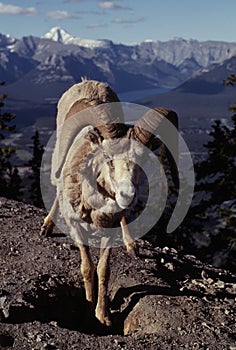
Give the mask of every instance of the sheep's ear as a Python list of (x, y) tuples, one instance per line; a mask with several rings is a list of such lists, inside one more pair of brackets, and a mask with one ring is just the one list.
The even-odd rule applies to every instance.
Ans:
[(97, 145), (102, 143), (103, 139), (103, 138), (97, 128), (93, 128), (95, 129), (89, 131), (86, 137), (86, 139), (88, 139), (92, 145)]

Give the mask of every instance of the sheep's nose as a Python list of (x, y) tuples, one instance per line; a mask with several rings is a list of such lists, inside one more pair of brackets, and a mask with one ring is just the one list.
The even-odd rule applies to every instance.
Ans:
[(119, 183), (119, 189), (117, 192), (116, 196), (116, 200), (119, 206), (123, 209), (127, 208), (132, 202), (135, 196), (136, 190), (135, 192), (135, 188), (132, 183), (131, 183), (127, 181), (122, 181), (124, 182)]

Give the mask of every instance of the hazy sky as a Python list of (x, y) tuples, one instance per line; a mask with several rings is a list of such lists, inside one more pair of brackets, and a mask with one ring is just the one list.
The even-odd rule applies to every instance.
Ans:
[(110, 39), (115, 42), (130, 43), (137, 43), (149, 39), (165, 41), (179, 36), (186, 39), (236, 41), (236, 0), (116, 0), (112, 1), (92, 0), (0, 0), (0, 33), (9, 34), (18, 38), (31, 34), (37, 36), (41, 36), (54, 26), (60, 26), (71, 34), (82, 38), (99, 39)]

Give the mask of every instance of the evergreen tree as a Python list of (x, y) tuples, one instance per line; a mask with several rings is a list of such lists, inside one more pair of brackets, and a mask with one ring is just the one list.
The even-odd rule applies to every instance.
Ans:
[(42, 158), (44, 152), (44, 148), (41, 144), (38, 130), (36, 130), (36, 131), (32, 138), (33, 142), (33, 146), (31, 147), (33, 150), (33, 154), (32, 158), (28, 163), (27, 165), (30, 166), (31, 170), (31, 176), (30, 174), (29, 178), (31, 181), (30, 194), (31, 192), (30, 197), (32, 201), (33, 204), (39, 207), (43, 207), (43, 202), (41, 194), (40, 181), (40, 170)]
[[(236, 104), (230, 106), (230, 110), (234, 112), (231, 126), (225, 126), (218, 120), (213, 124), (210, 134), (211, 140), (204, 145), (207, 150), (207, 159), (195, 165), (196, 177), (197, 183), (195, 187), (195, 201), (191, 208), (187, 219), (182, 227), (185, 231), (185, 238), (188, 242), (188, 246), (194, 249), (193, 245), (195, 245), (195, 251), (202, 257), (208, 256), (210, 262), (217, 266), (224, 266), (232, 269), (236, 272), (236, 231), (235, 227), (236, 221), (236, 127)], [(236, 75), (231, 75), (225, 82), (226, 85), (236, 86)]]
[(7, 198), (10, 198), (16, 200), (21, 200), (22, 198), (22, 180), (19, 174), (18, 168), (15, 166), (13, 167), (10, 163), (7, 171), (8, 179), (8, 183), (7, 185), (8, 189)]
[(206, 160), (196, 165), (196, 170), (198, 183), (197, 190), (208, 191), (209, 199), (204, 203), (208, 205), (213, 204), (219, 204), (226, 200), (236, 198), (235, 183), (236, 174), (235, 157), (236, 157), (235, 140), (233, 134), (236, 130), (230, 128), (222, 125), (221, 121), (216, 121), (212, 126), (213, 129), (210, 133), (212, 140), (208, 142), (205, 146), (208, 152), (208, 156)]
[[(10, 124), (14, 118), (15, 120), (15, 115), (11, 113), (2, 112), (4, 105), (4, 101), (8, 95), (2, 94), (0, 97), (0, 155), (0, 195), (10, 198), (10, 196), (14, 194), (12, 185), (14, 179), (10, 179), (12, 175), (12, 167), (10, 161), (10, 156), (16, 151), (16, 147), (4, 145), (3, 141), (8, 133), (15, 130), (15, 125)], [(21, 178), (17, 177), (17, 183), (19, 184)], [(14, 178), (16, 177), (16, 172), (14, 172)], [(19, 191), (15, 186), (15, 190), (17, 190), (17, 194)], [(4, 85), (4, 83), (0, 83), (0, 86)]]

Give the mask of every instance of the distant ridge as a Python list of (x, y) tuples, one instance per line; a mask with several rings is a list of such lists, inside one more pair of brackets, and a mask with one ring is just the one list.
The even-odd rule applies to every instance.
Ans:
[(41, 38), (27, 36), (21, 39), (16, 39), (0, 33), (0, 49), (1, 53), (0, 70), (0, 77), (9, 83), (16, 82), (25, 77), (26, 72), (30, 73), (28, 80), (29, 84), (35, 84), (39, 86), (47, 81), (59, 83), (64, 85), (76, 82), (81, 75), (86, 75), (90, 78), (106, 81), (119, 91), (126, 91), (159, 87), (164, 88), (175, 88), (184, 82), (201, 69), (209, 69), (210, 65), (224, 61), (236, 54), (236, 43), (231, 43), (211, 41), (202, 42), (177, 38), (164, 42), (152, 40), (148, 40), (135, 45), (118, 44), (108, 40), (97, 40), (78, 38), (59, 27), (53, 27)]
[[(6, 81), (5, 90), (13, 101), (13, 109), (29, 108), (30, 104), (34, 107), (36, 103), (41, 104), (55, 103), (63, 92), (70, 86), (80, 80), (81, 76), (87, 76), (88, 78), (107, 82), (119, 93), (135, 90), (158, 89), (169, 89), (184, 88), (184, 92), (192, 88), (192, 84), (188, 85), (189, 79), (198, 79), (207, 72), (230, 59), (236, 54), (236, 43), (210, 41), (200, 42), (196, 40), (177, 38), (164, 42), (156, 40), (148, 40), (135, 45), (127, 45), (115, 43), (109, 40), (94, 40), (75, 37), (60, 27), (53, 27), (41, 38), (28, 36), (18, 39), (13, 38), (8, 35), (0, 34), (0, 81)], [(213, 75), (218, 78), (218, 85), (226, 77), (215, 71)], [(198, 84), (197, 89), (204, 87), (203, 92), (206, 87), (204, 84)], [(209, 93), (212, 85), (210, 83), (207, 87)], [(182, 87), (184, 83), (188, 84)]]
[[(78, 38), (70, 34), (60, 27), (54, 27), (41, 38), (28, 35), (19, 40), (8, 35), (0, 34), (0, 81), (7, 82), (1, 92), (9, 94), (6, 107), (8, 111), (17, 114), (17, 128), (22, 130), (22, 137), (17, 140), (17, 134), (13, 135), (18, 146), (24, 149), (26, 139), (29, 139), (28, 134), (32, 135), (35, 125), (41, 132), (41, 137), (44, 141), (48, 139), (48, 131), (54, 128), (57, 102), (62, 93), (72, 85), (80, 81), (82, 76), (108, 83), (117, 93), (143, 90), (145, 98), (140, 97), (138, 103), (144, 104), (149, 107), (162, 106), (176, 110), (180, 116), (182, 131), (194, 150), (199, 152), (199, 144), (205, 143), (208, 136), (207, 131), (213, 119), (224, 119), (229, 117), (228, 106), (233, 103), (235, 96), (235, 89), (223, 87), (222, 81), (231, 73), (236, 73), (236, 43), (210, 41), (200, 42), (196, 40), (177, 38), (164, 42), (156, 40), (148, 40), (135, 45), (118, 44), (108, 40), (97, 40)], [(154, 91), (168, 90), (168, 92), (150, 96)]]

